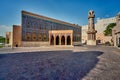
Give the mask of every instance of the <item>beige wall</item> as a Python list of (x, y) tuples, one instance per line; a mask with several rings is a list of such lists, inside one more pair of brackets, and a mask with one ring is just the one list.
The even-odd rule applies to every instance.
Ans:
[(82, 26), (82, 43), (85, 43), (87, 41), (87, 37), (88, 25), (84, 25), (86, 26)]
[(112, 30), (112, 37), (114, 45), (114, 46), (118, 46), (120, 43), (120, 13), (118, 13), (116, 17), (116, 25)]
[[(116, 23), (116, 21), (115, 17), (112, 17), (112, 18), (98, 19), (97, 18), (97, 23), (95, 25), (95, 30), (97, 30), (96, 36), (96, 40), (101, 40), (101, 43), (105, 43), (107, 41), (111, 41), (111, 40), (110, 36), (104, 36), (104, 31), (109, 24), (112, 23)], [(87, 35), (88, 27), (87, 29), (88, 25), (84, 25), (86, 26), (82, 26), (82, 43), (84, 43), (87, 39)], [(107, 40), (106, 41), (106, 39), (107, 39)]]
[[(6, 32), (6, 46), (12, 46), (12, 43), (13, 43), (13, 33), (12, 32)], [(8, 44), (7, 42), (9, 42)], [(10, 40), (8, 41), (8, 40)]]

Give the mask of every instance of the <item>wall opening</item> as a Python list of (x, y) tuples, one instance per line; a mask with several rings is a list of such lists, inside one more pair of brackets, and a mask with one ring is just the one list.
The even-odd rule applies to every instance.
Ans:
[(71, 45), (71, 39), (69, 35), (67, 38), (67, 45)]
[(61, 38), (61, 45), (65, 45), (65, 37), (63, 35)]
[(18, 47), (18, 44), (14, 45), (17, 47)]
[(53, 35), (51, 36), (50, 45), (54, 45), (54, 39)]
[(57, 36), (56, 39), (56, 45), (59, 45), (59, 36)]

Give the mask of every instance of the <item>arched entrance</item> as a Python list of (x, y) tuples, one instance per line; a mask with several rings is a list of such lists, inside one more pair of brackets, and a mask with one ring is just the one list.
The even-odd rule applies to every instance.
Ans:
[(59, 45), (59, 36), (57, 36), (56, 39), (56, 45)]
[(72, 45), (73, 39), (72, 41), (73, 35), (73, 30), (53, 30), (49, 31), (49, 44), (52, 45), (57, 45), (55, 46), (61, 45), (65, 46), (66, 45)]
[(70, 36), (67, 36), (67, 45), (71, 45), (71, 40)]
[(54, 45), (54, 39), (53, 35), (51, 36), (50, 45)]
[(18, 44), (14, 45), (17, 47), (18, 47)]
[(61, 45), (65, 45), (65, 37), (63, 35), (61, 38)]

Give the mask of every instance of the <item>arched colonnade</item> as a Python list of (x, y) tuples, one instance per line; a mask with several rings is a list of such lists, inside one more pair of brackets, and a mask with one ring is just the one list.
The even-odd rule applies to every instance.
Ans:
[(49, 31), (49, 41), (50, 45), (72, 45), (73, 43), (73, 30), (51, 30), (53, 31)]

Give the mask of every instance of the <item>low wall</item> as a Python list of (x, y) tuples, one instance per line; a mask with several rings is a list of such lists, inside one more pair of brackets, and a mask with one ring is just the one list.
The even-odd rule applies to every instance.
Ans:
[(73, 46), (76, 45), (81, 45), (81, 42), (73, 42)]
[[(34, 42), (26, 41), (22, 41), (21, 46), (22, 47), (35, 47), (46, 46), (50, 46), (49, 42)], [(81, 42), (73, 42), (73, 46), (76, 45), (81, 45)]]
[(21, 47), (36, 47), (45, 46), (49, 46), (49, 42), (32, 42), (26, 41), (22, 41), (21, 45), (23, 46)]

